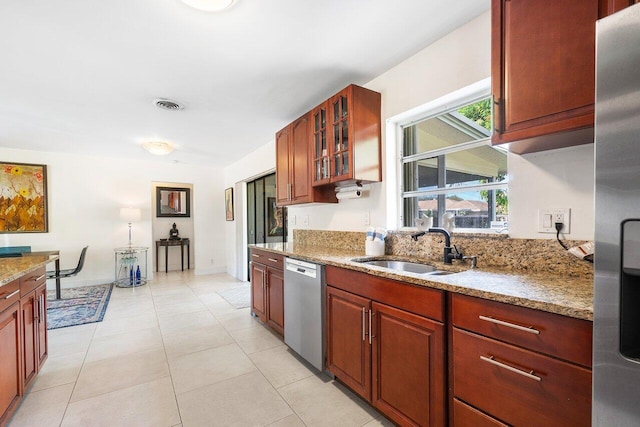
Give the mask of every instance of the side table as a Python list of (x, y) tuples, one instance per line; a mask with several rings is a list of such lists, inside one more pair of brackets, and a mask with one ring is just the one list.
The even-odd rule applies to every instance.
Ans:
[(181, 239), (163, 239), (156, 241), (156, 273), (158, 270), (159, 248), (165, 246), (165, 273), (169, 272), (168, 271), (168, 252), (170, 246), (180, 246), (181, 250), (181, 267), (184, 272), (184, 249), (186, 245), (187, 259), (187, 268), (190, 269), (190, 242), (189, 238), (183, 238)]
[[(131, 247), (127, 246), (114, 249), (115, 255), (115, 277), (114, 284), (118, 287), (134, 287), (141, 286), (147, 283), (147, 255), (148, 247)], [(141, 274), (139, 280), (136, 276), (136, 271), (139, 266)]]

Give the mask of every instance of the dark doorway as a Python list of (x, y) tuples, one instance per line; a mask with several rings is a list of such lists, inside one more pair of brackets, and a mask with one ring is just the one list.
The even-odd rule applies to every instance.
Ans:
[[(262, 177), (247, 183), (248, 241), (249, 244), (286, 242), (287, 238), (287, 207), (276, 207), (276, 178), (275, 173)], [(250, 260), (250, 253), (249, 255), (247, 259)]]

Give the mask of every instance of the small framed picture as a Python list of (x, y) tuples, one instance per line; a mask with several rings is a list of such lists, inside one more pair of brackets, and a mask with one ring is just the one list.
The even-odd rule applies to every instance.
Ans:
[(225, 190), (225, 204), (226, 220), (229, 221), (233, 221), (234, 219), (234, 215), (233, 192), (233, 188), (231, 187), (226, 189)]

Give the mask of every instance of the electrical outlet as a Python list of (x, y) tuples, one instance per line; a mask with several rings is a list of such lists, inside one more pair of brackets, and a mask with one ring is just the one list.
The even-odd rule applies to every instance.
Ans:
[(308, 226), (309, 224), (309, 215), (304, 215), (303, 220), (303, 225)]
[(538, 233), (552, 233), (556, 235), (557, 231), (555, 227), (555, 223), (563, 223), (563, 226), (560, 233), (566, 234), (570, 233), (570, 208), (562, 208), (560, 209), (540, 209), (538, 212)]
[(366, 210), (363, 216), (363, 221), (364, 225), (370, 225), (370, 212)]

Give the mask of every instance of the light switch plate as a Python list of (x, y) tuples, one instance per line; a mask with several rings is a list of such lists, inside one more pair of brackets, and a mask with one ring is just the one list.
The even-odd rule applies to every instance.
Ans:
[(571, 209), (567, 208), (560, 208), (556, 209), (542, 209), (538, 210), (538, 233), (549, 233), (556, 234), (555, 223), (558, 222), (563, 222), (563, 227), (560, 233), (566, 234), (570, 234), (570, 221), (571, 223), (570, 213)]

